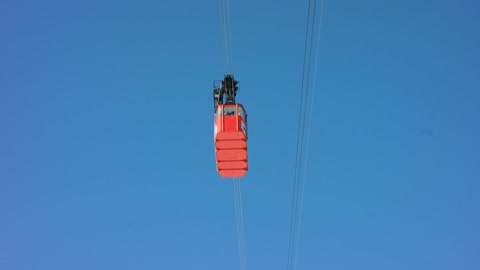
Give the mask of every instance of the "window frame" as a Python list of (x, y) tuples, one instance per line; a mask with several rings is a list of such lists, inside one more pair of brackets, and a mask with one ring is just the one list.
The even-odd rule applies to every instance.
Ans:
[(238, 106), (237, 109), (237, 115), (242, 117), (242, 118), (245, 122), (246, 118), (246, 114), (244, 110), (241, 106)]
[(215, 112), (215, 116), (214, 118), (215, 122), (217, 121), (219, 117), (223, 114), (223, 109), (222, 107), (218, 107), (217, 110), (216, 114)]

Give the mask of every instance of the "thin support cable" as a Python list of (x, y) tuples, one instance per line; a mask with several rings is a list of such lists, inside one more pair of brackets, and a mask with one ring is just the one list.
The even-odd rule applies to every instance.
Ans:
[(224, 2), (223, 9), (224, 29), (224, 34), (223, 32), (225, 43), (225, 47), (226, 57), (227, 61), (226, 62), (227, 73), (229, 73), (230, 65), (231, 67), (230, 61), (231, 63), (230, 54), (230, 47), (228, 37), (229, 33), (228, 20), (228, 10), (225, 3)]
[(238, 244), (238, 248), (240, 260), (240, 268), (241, 270), (245, 270), (246, 268), (245, 248), (244, 241), (243, 217), (242, 208), (241, 192), (240, 187), (240, 183), (239, 179), (235, 178), (234, 177), (233, 184), (234, 188), (235, 206), (236, 218), (237, 230)]
[(219, 8), (220, 29), (221, 41), (222, 56), (222, 60), (224, 67), (224, 72), (226, 75), (227, 71), (227, 64), (228, 60), (227, 57), (226, 48), (225, 50), (226, 44), (224, 30), (224, 24), (223, 13), (224, 9), (222, 4), (222, 0), (218, 0)]
[(297, 258), (298, 250), (298, 245), (300, 238), (300, 232), (302, 216), (303, 208), (303, 197), (305, 186), (306, 180), (306, 176), (308, 161), (309, 146), (311, 129), (311, 125), (313, 112), (313, 108), (315, 93), (316, 78), (317, 76), (318, 59), (320, 44), (320, 40), (321, 32), (323, 17), (323, 10), (324, 0), (321, 1), (320, 14), (319, 25), (316, 46), (316, 51), (315, 62), (314, 67), (315, 67), (313, 75), (312, 96), (310, 102), (310, 110), (308, 127), (307, 134), (306, 149), (304, 169), (303, 178), (304, 178), (302, 182), (300, 208), (298, 229), (297, 236), (297, 243), (295, 259), (294, 269), (296, 269), (297, 262), (298, 256)]
[(243, 261), (242, 260), (241, 249), (240, 238), (241, 240), (240, 231), (239, 221), (238, 204), (237, 187), (236, 185), (235, 178), (233, 181), (234, 194), (235, 208), (236, 232), (237, 232), (238, 251), (240, 259), (240, 267), (242, 270), (242, 265)]
[(230, 13), (229, 0), (226, 0), (226, 4), (227, 22), (227, 27), (228, 43), (228, 47), (230, 55), (229, 63), (230, 65), (230, 69), (229, 73), (232, 74), (233, 74), (233, 58), (232, 47), (231, 34), (231, 30)]
[(239, 207), (240, 219), (242, 242), (242, 247), (243, 261), (244, 269), (246, 269), (246, 263), (245, 244), (244, 223), (243, 206), (241, 190), (241, 181), (238, 179), (237, 178), (238, 189), (239, 203), (240, 201)]
[[(314, 0), (313, 11), (312, 24), (310, 36), (309, 53), (308, 59), (306, 80), (305, 93), (305, 106), (303, 106), (302, 121), (302, 125), (301, 130), (304, 131), (305, 129), (306, 114), (307, 108), (307, 103), (309, 88), (310, 77), (311, 61), (312, 50), (313, 42), (313, 38), (315, 26), (316, 6), (317, 1)], [(295, 240), (293, 244), (292, 255), (292, 269), (295, 269), (298, 244), (298, 240), (294, 235), (293, 239)], [(300, 138), (300, 155), (299, 170), (301, 170), (301, 167), (303, 155), (304, 138), (304, 134), (303, 132)], [(299, 197), (297, 194), (295, 208), (296, 215), (295, 217), (298, 222), (302, 218), (297, 214), (298, 206), (298, 200), (304, 200), (300, 197), (304, 194), (301, 192)], [(301, 171), (299, 176), (300, 180), (298, 180), (298, 185), (301, 185), (302, 182)], [(296, 223), (294, 234), (297, 229), (297, 235), (299, 230), (299, 228)]]
[(287, 267), (289, 270), (291, 263), (292, 251), (293, 247), (295, 222), (294, 224), (296, 213), (296, 205), (295, 205), (298, 187), (297, 188), (298, 183), (297, 179), (298, 161), (299, 156), (298, 155), (301, 130), (300, 128), (301, 124), (301, 109), (303, 106), (303, 101), (305, 73), (305, 69), (307, 50), (308, 30), (309, 26), (310, 8), (310, 0), (308, 2), (307, 17), (307, 21), (305, 39), (304, 58), (303, 63), (302, 76), (301, 89), (299, 115), (297, 133), (297, 138), (296, 155), (295, 162), (294, 181), (294, 185), (292, 197), (291, 217), (290, 224), (290, 233), (288, 254)]

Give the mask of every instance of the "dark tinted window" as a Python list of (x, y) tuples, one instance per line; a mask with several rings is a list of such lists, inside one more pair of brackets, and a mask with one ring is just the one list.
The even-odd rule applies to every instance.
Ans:
[(235, 107), (224, 107), (224, 115), (227, 116), (234, 116), (235, 114)]

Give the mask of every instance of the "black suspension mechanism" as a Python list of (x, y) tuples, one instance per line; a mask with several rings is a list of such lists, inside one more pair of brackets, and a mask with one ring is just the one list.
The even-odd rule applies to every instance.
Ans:
[(213, 97), (214, 101), (214, 111), (215, 111), (218, 105), (225, 104), (235, 104), (235, 101), (236, 93), (238, 89), (237, 85), (238, 81), (234, 80), (234, 79), (233, 75), (225, 75), (224, 80), (222, 81), (214, 81)]

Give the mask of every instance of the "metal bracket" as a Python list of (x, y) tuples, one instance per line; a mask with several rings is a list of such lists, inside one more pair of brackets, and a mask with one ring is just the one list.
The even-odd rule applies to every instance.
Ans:
[(233, 75), (225, 75), (224, 80), (222, 81), (214, 81), (213, 97), (214, 99), (214, 110), (216, 110), (217, 106), (223, 104), (235, 104), (235, 101), (236, 93), (239, 88), (237, 87), (238, 81), (234, 80), (234, 79)]

